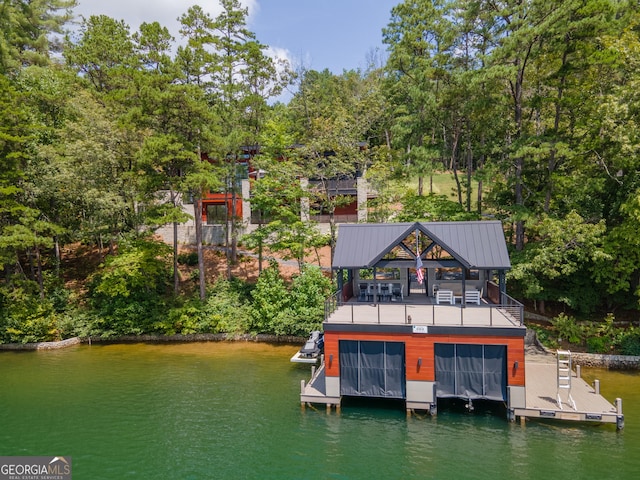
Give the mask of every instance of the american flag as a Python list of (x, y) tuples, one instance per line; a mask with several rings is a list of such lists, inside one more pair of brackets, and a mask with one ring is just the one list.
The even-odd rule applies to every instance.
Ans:
[(417, 280), (419, 284), (423, 284), (424, 277), (422, 269), (423, 265), (420, 255), (418, 255), (416, 259), (416, 266)]

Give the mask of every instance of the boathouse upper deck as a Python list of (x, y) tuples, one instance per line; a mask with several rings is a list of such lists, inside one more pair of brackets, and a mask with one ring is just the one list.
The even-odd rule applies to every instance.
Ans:
[[(359, 300), (357, 296), (342, 300), (342, 293), (338, 290), (325, 304), (325, 330), (330, 330), (338, 325), (407, 326), (418, 333), (426, 327), (482, 327), (523, 329), (523, 305), (505, 294), (498, 295), (499, 301), (494, 303), (489, 297), (481, 297), (477, 303), (466, 303), (456, 295), (452, 303), (439, 303), (437, 297), (415, 294), (392, 301), (381, 301), (376, 303)], [(489, 284), (487, 289), (497, 291), (497, 285)]]
[(378, 224), (345, 224), (340, 227), (332, 268), (337, 271), (338, 291), (325, 303), (325, 329), (334, 329), (339, 325), (404, 326), (415, 330), (440, 327), (482, 327), (523, 329), (523, 306), (506, 294), (505, 272), (511, 267), (501, 223), (497, 221), (476, 221), (471, 222), (449, 222)]

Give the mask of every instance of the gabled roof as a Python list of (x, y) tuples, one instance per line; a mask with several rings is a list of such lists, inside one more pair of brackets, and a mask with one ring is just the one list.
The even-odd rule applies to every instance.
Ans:
[(341, 268), (371, 268), (412, 232), (419, 230), (438, 244), (464, 266), (468, 268), (505, 270), (511, 267), (501, 221), (474, 221), (470, 222), (450, 222), (367, 224), (340, 224), (332, 267), (336, 269)]

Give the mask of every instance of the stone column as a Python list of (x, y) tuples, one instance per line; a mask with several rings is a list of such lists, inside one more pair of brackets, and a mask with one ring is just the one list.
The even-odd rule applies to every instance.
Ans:
[(367, 221), (367, 212), (368, 183), (365, 178), (361, 177), (357, 177), (357, 219), (359, 223), (363, 223)]
[[(310, 221), (310, 204), (308, 196), (305, 196), (300, 200), (301, 204), (301, 221), (306, 222)], [(309, 180), (306, 178), (300, 178), (300, 185), (303, 191), (307, 192), (308, 190)]]
[(241, 182), (242, 208), (243, 215), (242, 216), (242, 221), (246, 228), (250, 226), (251, 222), (251, 213), (250, 190), (250, 183), (248, 179), (243, 179)]

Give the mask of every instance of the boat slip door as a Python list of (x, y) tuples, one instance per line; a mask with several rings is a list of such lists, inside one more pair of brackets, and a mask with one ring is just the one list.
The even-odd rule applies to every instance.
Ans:
[(506, 365), (507, 349), (506, 345), (485, 345), (451, 344), (436, 343), (434, 347), (435, 355), (435, 366), (436, 394), (438, 398), (453, 397), (469, 399), (484, 399), (502, 401), (507, 401), (507, 370)]
[(398, 342), (339, 340), (340, 381), (341, 395), (350, 396), (379, 397), (405, 399), (405, 343)]

